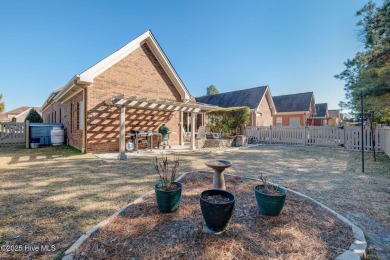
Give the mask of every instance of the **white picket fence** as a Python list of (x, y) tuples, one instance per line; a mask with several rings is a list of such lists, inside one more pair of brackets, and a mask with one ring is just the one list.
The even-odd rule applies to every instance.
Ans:
[[(290, 126), (284, 127), (277, 127), (273, 126), (267, 127), (257, 127), (247, 126), (244, 130), (246, 135), (252, 143), (258, 143), (281, 144), (289, 145), (316, 146), (343, 147), (347, 149), (357, 150), (361, 150), (361, 127), (357, 126), (346, 126), (342, 127), (330, 126), (320, 126), (294, 127)], [(384, 143), (384, 127), (377, 127), (374, 132), (375, 148), (378, 151), (382, 151)], [(368, 151), (372, 149), (373, 142), (370, 128), (366, 127), (363, 132), (364, 149)]]
[(25, 139), (26, 137), (26, 123), (8, 122), (0, 122), (0, 145), (8, 145), (23, 144), (27, 141)]

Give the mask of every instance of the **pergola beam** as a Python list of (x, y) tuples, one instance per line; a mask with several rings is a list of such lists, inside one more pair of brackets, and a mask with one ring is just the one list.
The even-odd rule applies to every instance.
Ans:
[(204, 104), (193, 103), (189, 102), (179, 102), (172, 100), (164, 100), (153, 98), (148, 98), (144, 97), (123, 95), (120, 95), (113, 98), (106, 100), (105, 104), (109, 105), (120, 106), (125, 106), (139, 108), (160, 110), (167, 111), (171, 111), (194, 112), (199, 112), (202, 110), (209, 110), (217, 108), (217, 107)]

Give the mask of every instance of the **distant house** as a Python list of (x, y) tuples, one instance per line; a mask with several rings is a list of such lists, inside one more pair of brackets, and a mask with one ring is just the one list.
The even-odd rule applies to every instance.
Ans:
[(329, 114), (328, 125), (331, 126), (337, 126), (341, 124), (342, 123), (342, 119), (341, 115), (340, 110), (328, 110)]
[(327, 103), (318, 103), (320, 104), (315, 104), (316, 111), (311, 118), (308, 119), (309, 125), (318, 126), (324, 126), (328, 125), (328, 121), (329, 117), (328, 107)]
[[(30, 111), (33, 107), (28, 106), (24, 106), (16, 109), (5, 112), (0, 113), (0, 122), (24, 122), (26, 117)], [(41, 114), (41, 110), (40, 107), (34, 107), (35, 110), (40, 114)]]
[(273, 101), (275, 105), (276, 112), (273, 117), (273, 126), (303, 126), (308, 124), (308, 119), (312, 117), (315, 112), (315, 101), (313, 92), (305, 92), (307, 93), (302, 93), (286, 95), (276, 96), (273, 97)]
[(234, 91), (228, 92), (207, 96), (197, 97), (196, 101), (201, 103), (213, 105), (225, 108), (232, 107), (240, 107), (245, 106), (249, 107), (251, 111), (250, 118), (249, 126), (268, 126), (272, 125), (272, 118), (275, 110), (270, 90), (268, 86), (262, 86), (253, 88)]

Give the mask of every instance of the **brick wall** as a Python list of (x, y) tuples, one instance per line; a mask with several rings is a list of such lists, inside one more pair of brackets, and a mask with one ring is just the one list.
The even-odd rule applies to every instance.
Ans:
[(260, 103), (260, 104), (257, 111), (262, 116), (257, 116), (256, 119), (256, 126), (269, 126), (273, 124), (273, 119), (271, 110), (267, 98), (264, 96)]
[(286, 115), (280, 114), (275, 114), (273, 117), (273, 125), (276, 126), (276, 119), (277, 117), (281, 117), (282, 119), (282, 126), (289, 126), (289, 121), (290, 117), (298, 117), (300, 122), (300, 125), (303, 126), (304, 126), (306, 121), (306, 117), (305, 115), (301, 113), (302, 114), (290, 114)]
[[(55, 102), (44, 111), (42, 112), (42, 116), (44, 120), (44, 123), (61, 123), (64, 125), (65, 133), (70, 144), (76, 148), (81, 149), (82, 147), (82, 136), (83, 130), (77, 129), (77, 103), (82, 101), (82, 91), (76, 95), (62, 104), (59, 102)], [(70, 109), (71, 105), (72, 103), (73, 111), (73, 129), (71, 129), (71, 118)]]
[[(94, 152), (119, 151), (119, 109), (113, 106), (111, 107), (104, 104), (105, 100), (123, 94), (145, 97), (180, 101), (180, 95), (159, 63), (146, 44), (139, 48), (95, 78), (93, 84), (87, 88), (87, 152)], [(173, 132), (170, 137), (170, 144), (178, 144), (180, 136), (180, 113), (152, 110), (130, 108), (126, 108), (126, 133), (129, 133), (132, 129), (139, 130), (150, 130), (157, 131), (160, 125), (164, 122)]]

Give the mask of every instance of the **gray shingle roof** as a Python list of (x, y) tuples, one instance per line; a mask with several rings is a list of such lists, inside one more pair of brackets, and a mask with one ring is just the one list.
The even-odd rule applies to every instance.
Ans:
[(273, 97), (274, 104), (277, 112), (292, 112), (305, 111), (309, 111), (311, 102), (313, 96), (313, 92), (305, 92), (307, 93), (302, 93), (286, 95), (276, 96)]
[(256, 109), (259, 105), (262, 98), (268, 86), (257, 87), (253, 88), (240, 90), (229, 92), (222, 93), (208, 96), (196, 97), (196, 101), (201, 103), (213, 105), (226, 108), (229, 107), (233, 107), (246, 106), (252, 109)]
[(315, 104), (316, 111), (316, 115), (315, 113), (314, 117), (324, 117), (326, 116), (327, 104), (328, 103), (322, 103), (318, 104)]

